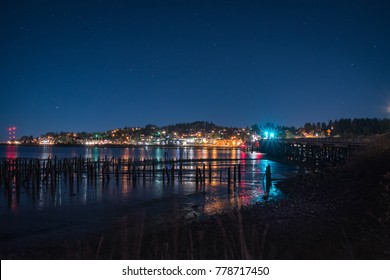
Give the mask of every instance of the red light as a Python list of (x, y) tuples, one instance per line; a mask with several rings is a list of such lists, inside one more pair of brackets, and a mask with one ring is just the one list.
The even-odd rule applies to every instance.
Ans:
[(16, 128), (14, 125), (13, 127), (9, 127), (8, 129), (9, 139), (11, 141), (15, 141), (16, 138), (15, 133), (16, 135)]

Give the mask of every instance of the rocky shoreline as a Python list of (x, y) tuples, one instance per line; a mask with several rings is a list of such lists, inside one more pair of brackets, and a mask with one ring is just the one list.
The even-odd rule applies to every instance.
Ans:
[[(152, 236), (150, 240), (156, 240), (156, 244), (167, 244), (167, 249), (160, 248), (159, 252), (164, 252), (161, 258), (208, 259), (350, 259), (390, 259), (390, 215), (389, 211), (390, 183), (390, 151), (369, 152), (355, 158), (345, 167), (329, 167), (316, 173), (281, 181), (278, 186), (288, 198), (263, 205), (257, 205), (235, 210), (229, 213), (211, 216), (207, 221), (197, 221), (173, 231), (174, 225)], [(145, 249), (140, 258), (160, 258)]]
[(167, 222), (157, 227), (149, 225), (144, 220), (132, 221), (132, 227), (120, 227), (110, 232), (105, 232), (87, 239), (68, 240), (60, 244), (3, 251), (0, 254), (1, 259), (390, 259), (390, 149), (375, 151), (369, 151), (352, 159), (347, 166), (325, 168), (316, 173), (296, 177), (279, 182), (278, 186), (288, 198), (234, 210), (227, 213), (214, 215), (203, 219), (184, 221), (182, 217), (173, 215)]

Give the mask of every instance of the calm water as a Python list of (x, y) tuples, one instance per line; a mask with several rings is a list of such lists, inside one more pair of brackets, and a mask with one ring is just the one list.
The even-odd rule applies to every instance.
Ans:
[[(160, 222), (174, 214), (189, 218), (196, 216), (208, 215), (259, 202), (264, 202), (264, 186), (262, 178), (266, 167), (270, 163), (273, 178), (278, 179), (289, 177), (296, 173), (296, 168), (271, 161), (261, 154), (257, 153), (244, 153), (239, 150), (229, 150), (198, 148), (152, 148), (144, 147), (136, 148), (56, 147), (0, 146), (0, 158), (60, 158), (83, 157), (95, 159), (106, 157), (119, 157), (127, 159), (160, 158), (191, 159), (236, 159), (242, 165), (241, 182), (235, 185), (235, 191), (227, 192), (228, 187), (226, 175), (222, 176), (222, 181), (217, 169), (228, 162), (220, 161), (213, 163), (214, 175), (210, 184), (207, 179), (204, 187), (197, 187), (193, 178), (185, 176), (182, 182), (167, 183), (163, 184), (162, 178), (157, 176), (155, 180), (140, 181), (135, 184), (124, 176), (118, 180), (112, 179), (104, 184), (100, 180), (92, 185), (84, 175), (79, 183), (71, 187), (61, 179), (56, 188), (52, 189), (48, 186), (42, 186), (37, 194), (33, 195), (29, 187), (20, 187), (17, 193), (14, 189), (12, 195), (8, 194), (4, 187), (0, 189), (0, 216), (1, 222), (0, 237), (3, 242), (32, 242), (44, 238), (64, 238), (70, 234), (82, 234), (111, 228), (125, 217), (130, 220), (135, 220), (142, 216), (151, 221)], [(268, 200), (283, 199), (283, 194), (272, 185)], [(188, 167), (194, 169), (201, 166), (203, 162), (198, 162)]]

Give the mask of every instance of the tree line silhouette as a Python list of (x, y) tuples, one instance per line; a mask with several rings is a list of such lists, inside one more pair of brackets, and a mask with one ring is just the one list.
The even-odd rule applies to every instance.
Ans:
[(306, 123), (303, 128), (306, 133), (310, 133), (312, 132), (316, 133), (321, 132), (331, 131), (331, 135), (339, 135), (343, 137), (362, 136), (368, 136), (373, 135), (382, 134), (390, 130), (390, 119), (384, 118), (385, 119), (371, 118), (343, 118), (336, 120), (330, 120), (327, 124), (323, 123)]

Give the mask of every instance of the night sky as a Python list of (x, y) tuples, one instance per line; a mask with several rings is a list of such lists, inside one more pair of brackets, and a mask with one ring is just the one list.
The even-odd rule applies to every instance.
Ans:
[(38, 136), (49, 131), (102, 131), (127, 126), (162, 125), (201, 120), (213, 122), (220, 125), (244, 127), (271, 121), (276, 124), (301, 126), (306, 122), (326, 121), (337, 118), (372, 117), (390, 117), (390, 1), (317, 1), (313, 0), (299, 1), (200, 1), (114, 1), (38, 1), (10, 1), (0, 0), (0, 140), (7, 140), (7, 126), (17, 126), (17, 136), (28, 135)]

